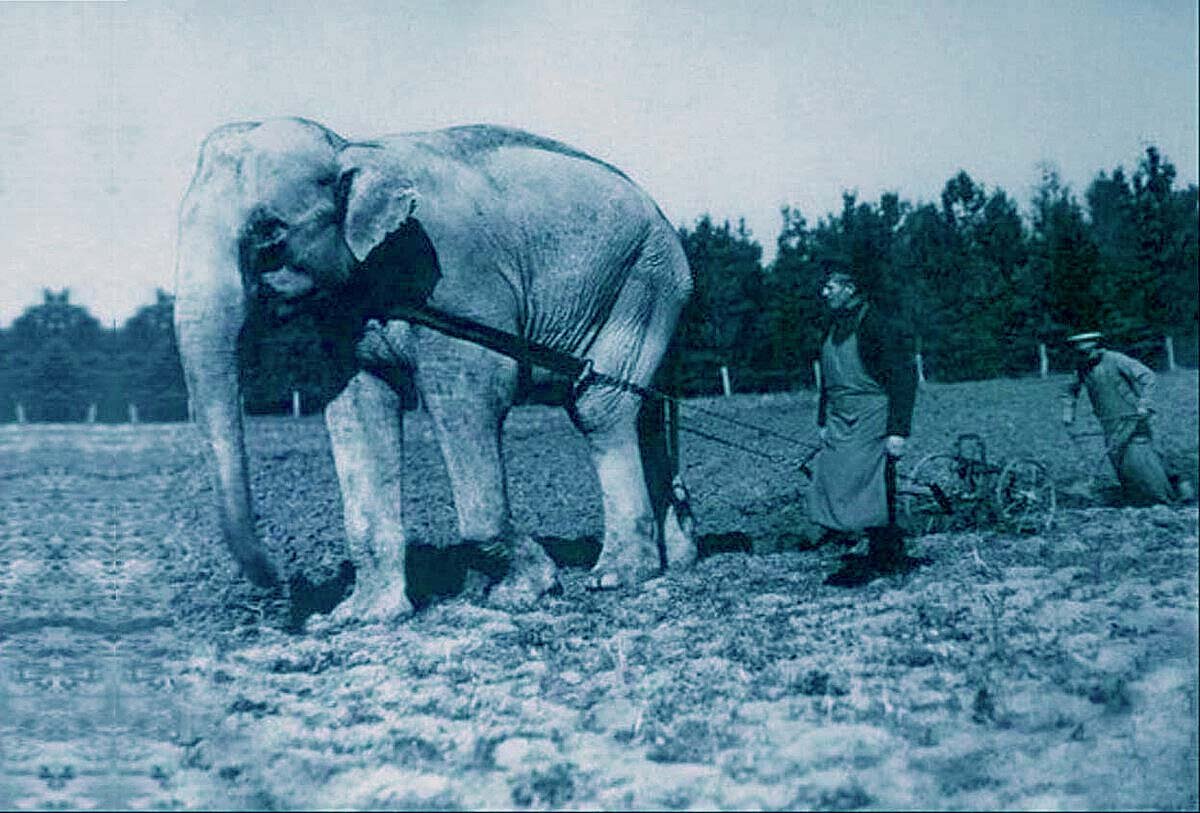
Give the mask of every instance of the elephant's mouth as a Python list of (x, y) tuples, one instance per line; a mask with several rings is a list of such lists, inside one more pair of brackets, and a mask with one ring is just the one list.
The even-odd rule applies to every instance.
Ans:
[(260, 278), (261, 284), (265, 285), (271, 295), (278, 297), (285, 301), (294, 301), (308, 296), (316, 291), (316, 286), (311, 276), (298, 272), (287, 266), (262, 274)]
[(324, 298), (322, 290), (308, 276), (285, 267), (260, 275), (258, 284), (254, 286), (252, 296), (269, 320), (277, 323), (289, 320), (313, 308)]

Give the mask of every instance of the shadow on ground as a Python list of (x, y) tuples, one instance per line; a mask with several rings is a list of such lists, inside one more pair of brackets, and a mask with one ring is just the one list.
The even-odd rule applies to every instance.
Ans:
[[(422, 609), (438, 599), (451, 597), (463, 592), (469, 571), (474, 570), (487, 574), (495, 570), (494, 562), (475, 544), (466, 543), (447, 547), (412, 545), (407, 549), (406, 570), (409, 598), (417, 609)], [(310, 616), (329, 612), (349, 594), (355, 582), (355, 566), (348, 560), (342, 560), (336, 577), (314, 584), (302, 574), (295, 575), (289, 583), (290, 607), (290, 628), (299, 631)], [(600, 541), (595, 536), (585, 536), (572, 539), (542, 535), (536, 538), (559, 568), (589, 569), (595, 564), (601, 549)], [(697, 542), (700, 558), (722, 553), (752, 552), (751, 538), (742, 531), (701, 535)]]

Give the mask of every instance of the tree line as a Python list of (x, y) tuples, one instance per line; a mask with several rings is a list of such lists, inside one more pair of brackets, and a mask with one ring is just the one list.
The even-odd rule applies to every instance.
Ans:
[[(694, 275), (696, 289), (677, 331), (673, 375), (664, 384), (681, 395), (721, 393), (723, 366), (738, 392), (782, 391), (812, 385), (824, 319), (818, 290), (826, 273), (847, 269), (860, 278), (886, 312), (911, 332), (929, 378), (944, 382), (1030, 374), (1038, 369), (1039, 344), (1046, 345), (1053, 369), (1066, 369), (1061, 340), (1074, 330), (1103, 329), (1113, 344), (1161, 368), (1164, 336), (1174, 337), (1180, 362), (1197, 363), (1199, 202), (1197, 185), (1178, 186), (1175, 167), (1150, 146), (1132, 171), (1099, 172), (1080, 200), (1053, 170), (1045, 170), (1026, 212), (1001, 188), (988, 188), (962, 171), (946, 181), (938, 201), (912, 203), (890, 192), (871, 202), (846, 192), (841, 209), (810, 224), (798, 209), (783, 207), (774, 261), (764, 264), (762, 248), (743, 223), (717, 222), (707, 215), (678, 231)], [(42, 303), (29, 308), (0, 334), (0, 421), (166, 421), (187, 419), (187, 398), (172, 325), (173, 298), (163, 291), (120, 326), (105, 327), (64, 291), (46, 291)], [(320, 409), (343, 378), (309, 315), (280, 326), (248, 325), (239, 347), (247, 412), (279, 413), (291, 410), (296, 392), (305, 413)]]
[(1052, 170), (1045, 170), (1026, 215), (1003, 189), (989, 189), (962, 171), (947, 181), (937, 202), (911, 203), (890, 192), (871, 202), (845, 193), (841, 209), (810, 225), (799, 211), (785, 207), (775, 261), (764, 267), (761, 249), (743, 225), (717, 224), (706, 216), (680, 234), (696, 277), (696, 291), (681, 326), (682, 390), (691, 393), (721, 391), (712, 365), (723, 364), (735, 373), (735, 390), (764, 391), (810, 385), (824, 323), (818, 287), (828, 271), (851, 270), (872, 290), (881, 307), (911, 332), (928, 376), (942, 382), (1028, 374), (1039, 369), (1039, 344), (1046, 344), (1052, 368), (1066, 369), (1064, 336), (1085, 329), (1102, 329), (1112, 342), (1161, 367), (1164, 335), (1177, 339), (1181, 361), (1196, 363), (1199, 194), (1195, 184), (1177, 188), (1175, 167), (1150, 146), (1130, 176), (1121, 168), (1097, 174), (1080, 201)]

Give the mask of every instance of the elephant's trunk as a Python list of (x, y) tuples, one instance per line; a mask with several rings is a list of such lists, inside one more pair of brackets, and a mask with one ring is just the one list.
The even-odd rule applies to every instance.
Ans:
[(175, 323), (182, 364), (198, 427), (206, 440), (206, 457), (214, 478), (223, 539), (249, 579), (260, 586), (275, 586), (278, 576), (256, 534), (249, 487), (238, 374), (237, 342), (247, 310), (239, 269), (238, 234), (229, 216), (221, 216), (220, 201), (193, 188), (184, 205), (180, 228)]

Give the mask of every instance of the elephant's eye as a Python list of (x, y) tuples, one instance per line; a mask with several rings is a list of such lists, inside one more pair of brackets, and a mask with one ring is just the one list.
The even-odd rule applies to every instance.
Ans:
[(261, 250), (280, 243), (285, 240), (288, 227), (286, 223), (279, 218), (268, 216), (261, 216), (251, 220), (246, 231), (246, 238), (254, 248)]

